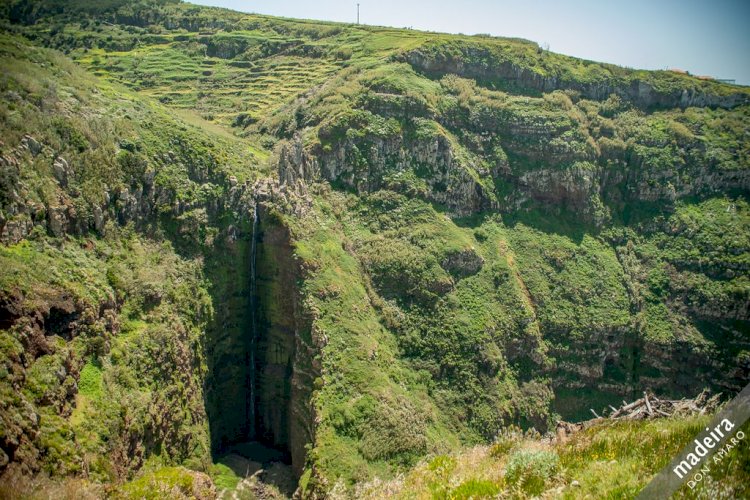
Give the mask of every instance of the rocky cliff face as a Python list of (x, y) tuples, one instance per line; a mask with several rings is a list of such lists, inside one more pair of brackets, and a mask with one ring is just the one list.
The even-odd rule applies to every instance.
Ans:
[[(4, 79), (2, 106), (13, 105), (24, 116), (22, 132), (3, 121), (3, 140), (0, 144), (0, 251), (2, 288), (0, 292), (0, 418), (6, 434), (0, 441), (0, 483), (4, 489), (40, 472), (57, 477), (78, 476), (120, 483), (131, 479), (148, 459), (167, 464), (189, 463), (193, 469), (206, 470), (223, 437), (237, 438), (249, 425), (243, 410), (216, 401), (238, 401), (244, 394), (244, 359), (235, 364), (230, 339), (241, 336), (247, 304), (243, 297), (246, 273), (230, 271), (247, 249), (250, 218), (259, 196), (290, 204), (276, 187), (241, 181), (221, 168), (228, 157), (221, 157), (212, 141), (202, 142), (200, 130), (176, 124), (168, 113), (148, 112), (127, 98), (117, 100), (88, 85), (74, 65), (56, 74), (62, 58), (41, 50), (23, 50), (13, 41), (12, 54), (50, 59), (40, 67), (24, 58), (15, 62), (45, 71), (65, 96), (76, 95), (66, 101), (53, 91), (41, 106), (22, 83), (9, 90)], [(67, 106), (74, 101), (89, 121), (84, 123)], [(3, 59), (10, 57), (7, 37), (3, 36)], [(217, 416), (217, 411), (226, 410), (227, 426)], [(54, 127), (39, 117), (53, 115)], [(148, 116), (140, 121), (133, 117), (142, 111)], [(8, 78), (17, 83), (21, 70)], [(71, 145), (71, 134), (78, 139), (78, 146)]]
[(434, 75), (456, 74), (488, 84), (519, 91), (551, 92), (557, 90), (574, 90), (587, 99), (604, 100), (614, 93), (642, 109), (686, 107), (690, 106), (732, 108), (750, 103), (750, 96), (745, 92), (739, 91), (726, 94), (718, 92), (716, 86), (709, 83), (686, 82), (673, 88), (659, 88), (645, 78), (619, 71), (619, 76), (609, 68), (601, 68), (591, 83), (583, 82), (556, 70), (552, 62), (550, 70), (544, 67), (544, 52), (540, 48), (531, 59), (537, 59), (540, 67), (528, 65), (528, 61), (520, 62), (508, 60), (501, 48), (474, 43), (446, 46), (435, 43), (407, 52), (399, 56), (420, 71)]
[[(77, 248), (76, 244), (47, 252), (55, 258), (39, 261), (39, 246), (26, 242), (25, 247), (32, 264), (28, 267), (12, 265), (7, 250), (2, 250), (3, 265), (10, 265), (24, 278), (1, 292), (2, 341), (2, 418), (5, 434), (0, 446), (3, 450), (0, 476), (4, 484), (43, 471), (51, 475), (102, 474), (115, 480), (125, 480), (155, 454), (172, 461), (204, 460), (208, 451), (206, 417), (202, 399), (203, 359), (202, 340), (194, 335), (211, 317), (210, 307), (203, 301), (206, 297), (189, 265), (157, 256), (147, 271), (137, 265), (144, 252), (138, 241), (132, 244), (128, 271), (116, 272), (117, 264), (105, 264), (86, 255), (93, 249)], [(185, 301), (175, 295), (171, 277), (156, 282), (145, 277), (166, 270), (180, 275), (179, 281), (193, 286), (193, 299)], [(74, 267), (66, 264), (62, 252), (79, 259)], [(194, 311), (191, 318), (180, 316), (179, 307)], [(106, 464), (93, 457), (106, 453)], [(141, 379), (129, 378), (133, 370), (141, 374)], [(89, 288), (77, 280), (84, 274)], [(152, 255), (158, 255), (153, 247), (148, 247)]]
[(314, 441), (314, 413), (311, 399), (314, 379), (319, 376), (320, 366), (315, 364), (316, 348), (312, 345), (311, 336), (312, 321), (301, 302), (301, 296), (297, 286), (301, 277), (300, 265), (294, 258), (291, 239), (288, 230), (261, 211), (260, 241), (257, 265), (257, 290), (259, 305), (256, 357), (256, 438), (288, 453), (295, 473), (299, 477), (306, 463), (306, 446)]
[[(0, 474), (10, 467), (21, 473), (33, 473), (39, 470), (44, 446), (38, 439), (43, 422), (39, 412), (41, 407), (51, 408), (56, 417), (69, 418), (75, 407), (75, 397), (78, 392), (78, 380), (84, 361), (71, 342), (77, 337), (100, 336), (103, 344), (120, 330), (115, 299), (111, 296), (99, 303), (85, 303), (59, 290), (49, 290), (45, 297), (25, 297), (22, 292), (4, 291), (0, 298), (0, 329), (13, 332), (14, 345), (10, 352), (5, 351), (1, 366), (4, 373), (2, 412), (0, 418), (4, 431), (0, 444)], [(39, 381), (39, 364), (49, 364), (51, 378)]]
[[(131, 223), (142, 228), (151, 225), (158, 216), (177, 222), (176, 237), (185, 242), (205, 245), (203, 222), (181, 216), (201, 211), (209, 220), (225, 216), (232, 222), (221, 229), (206, 250), (207, 274), (214, 282), (215, 311), (204, 338), (208, 372), (203, 375), (207, 414), (201, 415), (210, 430), (213, 451), (219, 455), (232, 444), (256, 439), (284, 451), (298, 477), (306, 465), (306, 445), (314, 440), (314, 415), (311, 400), (313, 381), (320, 368), (314, 362), (317, 348), (311, 343), (311, 320), (301, 304), (298, 285), (303, 273), (293, 255), (289, 231), (274, 217), (261, 215), (261, 233), (253, 236), (251, 217), (259, 198), (266, 200), (270, 211), (281, 209), (304, 210), (299, 194), (289, 193), (274, 182), (239, 185), (230, 177), (225, 195), (202, 206), (174, 204), (174, 214), (156, 213), (156, 208), (175, 193), (154, 188), (146, 179), (131, 193), (121, 189), (106, 203), (81, 216), (71, 204), (60, 207), (43, 206), (40, 210), (52, 216), (32, 218), (27, 210), (35, 205), (19, 196), (6, 205), (8, 217), (2, 229), (5, 245), (22, 241), (37, 227), (60, 239), (98, 232), (105, 234), (105, 221), (110, 221), (109, 232)], [(20, 343), (6, 364), (8, 388), (19, 392), (3, 413), (7, 435), (0, 445), (0, 472), (13, 469), (9, 474), (33, 474), (41, 468), (41, 457), (49, 452), (39, 440), (41, 420), (39, 407), (66, 420), (79, 405), (77, 383), (87, 355), (108, 355), (112, 338), (118, 335), (121, 305), (112, 296), (98, 304), (81, 302), (62, 290), (53, 290), (41, 298), (26, 299), (22, 293), (1, 296), (0, 329), (15, 332)], [(166, 401), (157, 401), (151, 410), (154, 421), (144, 430), (124, 430), (114, 463), (123, 478), (138, 468), (163, 440), (171, 439), (170, 448), (178, 443), (169, 436), (175, 423), (180, 421)], [(258, 237), (257, 306), (258, 318), (254, 397), (246, 385), (251, 368), (247, 361), (251, 333), (250, 310), (250, 239)], [(23, 394), (36, 383), (27, 372), (39, 364), (55, 363), (55, 378), (31, 401)], [(168, 367), (168, 373), (196, 374), (195, 361), (181, 345), (178, 365)], [(93, 336), (101, 343), (95, 352), (75, 352), (76, 340)], [(162, 299), (161, 291), (143, 299), (158, 304)], [(59, 183), (64, 204), (71, 186)], [(226, 279), (227, 265), (240, 267)], [(195, 345), (196, 355), (202, 355), (201, 345)], [(24, 143), (39, 144), (30, 136)], [(12, 160), (3, 166), (17, 168)], [(29, 148), (22, 148), (22, 154), (30, 154)]]
[[(282, 183), (294, 185), (325, 180), (352, 189), (361, 194), (387, 189), (414, 194), (447, 207), (452, 214), (461, 217), (489, 210), (514, 211), (525, 206), (542, 206), (554, 212), (572, 211), (581, 215), (584, 220), (600, 227), (610, 220), (611, 210), (620, 210), (627, 205), (648, 202), (662, 202), (668, 205), (679, 199), (697, 195), (704, 196), (731, 190), (750, 190), (750, 174), (747, 169), (724, 170), (705, 164), (697, 164), (684, 168), (653, 169), (643, 165), (641, 158), (633, 157), (626, 162), (601, 158), (597, 162), (577, 161), (561, 167), (540, 168), (517, 171), (499, 168), (490, 172), (482, 166), (457, 159), (455, 149), (443, 135), (413, 143), (400, 137), (385, 139), (374, 138), (365, 144), (349, 139), (337, 144), (331, 152), (305, 150), (299, 139), (281, 145), (277, 169)], [(500, 196), (492, 188), (498, 185), (502, 186)], [(418, 183), (413, 182), (413, 172), (417, 172)]]
[[(304, 150), (299, 138), (281, 146), (278, 165), (279, 177), (285, 183), (328, 181), (363, 194), (383, 189), (406, 190), (417, 189), (419, 195), (447, 207), (456, 215), (463, 216), (497, 207), (494, 197), (477, 178), (482, 175), (489, 176), (487, 171), (476, 173), (477, 166), (464, 164), (457, 158), (447, 138), (442, 135), (416, 141), (409, 141), (400, 136), (385, 138), (368, 137), (365, 141), (347, 140), (336, 144), (334, 150), (329, 152)], [(417, 169), (422, 186), (414, 188), (401, 180)]]
[[(667, 395), (681, 395), (695, 393), (705, 388), (720, 392), (736, 393), (745, 385), (750, 374), (750, 361), (743, 353), (743, 332), (750, 317), (746, 310), (745, 292), (701, 300), (696, 308), (695, 299), (687, 296), (681, 284), (685, 278), (684, 272), (694, 278), (690, 271), (681, 271), (670, 265), (672, 291), (667, 293), (662, 319), (655, 314), (656, 304), (649, 285), (649, 273), (653, 271), (654, 263), (644, 259), (639, 248), (631, 242), (614, 242), (617, 259), (624, 272), (621, 278), (627, 290), (630, 313), (630, 320), (616, 328), (592, 329), (583, 339), (572, 336), (567, 332), (550, 330), (544, 336), (552, 342), (551, 354), (558, 359), (553, 384), (559, 394), (554, 405), (565, 418), (587, 418), (588, 409), (581, 407), (581, 390), (590, 391), (595, 404), (615, 404), (625, 398), (635, 398), (646, 388)], [(667, 328), (669, 334), (655, 334), (658, 327)], [(703, 272), (716, 273), (721, 265)]]
[[(655, 202), (667, 207), (684, 198), (712, 196), (724, 192), (738, 192), (750, 190), (750, 173), (742, 167), (741, 150), (734, 148), (725, 156), (705, 144), (703, 127), (685, 128), (682, 115), (671, 113), (646, 115), (629, 107), (613, 93), (604, 104), (578, 99), (575, 103), (563, 92), (542, 97), (512, 97), (504, 93), (476, 89), (474, 83), (449, 77), (440, 82), (450, 94), (432, 108), (414, 96), (368, 92), (362, 100), (365, 110), (356, 109), (351, 117), (337, 118), (279, 145), (277, 167), (281, 183), (328, 181), (361, 194), (387, 189), (419, 196), (445, 207), (452, 214), (460, 217), (495, 210), (507, 213), (538, 208), (558, 214), (567, 211), (576, 212), (586, 222), (599, 228), (632, 207)], [(620, 115), (609, 119), (609, 106), (619, 106)]]
[[(27, 237), (34, 227), (39, 227), (57, 237), (86, 234), (91, 231), (104, 236), (107, 223), (112, 221), (122, 226), (133, 223), (138, 227), (149, 226), (157, 217), (166, 215), (176, 221), (178, 233), (191, 237), (195, 236), (196, 226), (202, 222), (195, 217), (215, 217), (220, 213), (231, 212), (238, 223), (244, 218), (252, 206), (253, 191), (248, 183), (239, 186), (235, 177), (209, 174), (211, 168), (189, 163), (185, 165), (186, 159), (171, 151), (154, 160), (155, 163), (190, 169), (191, 180), (201, 185), (200, 189), (208, 195), (200, 203), (183, 201), (173, 188), (155, 183), (156, 171), (148, 168), (141, 176), (129, 178), (129, 185), (101, 191), (98, 196), (100, 203), (90, 204), (81, 198), (80, 187), (73, 182), (75, 166), (43, 144), (27, 134), (19, 144), (0, 157), (0, 168), (8, 195), (2, 206), (3, 213), (0, 217), (0, 241), (6, 244), (16, 243)], [(42, 203), (34, 200), (19, 180), (19, 170), (23, 164), (33, 161), (50, 164), (59, 193), (55, 200)]]
[[(733, 393), (739, 391), (750, 374), (750, 364), (745, 361), (737, 365), (737, 360), (718, 348), (707, 343), (697, 346), (695, 340), (686, 338), (660, 342), (647, 338), (639, 331), (639, 325), (630, 325), (626, 328), (598, 331), (582, 341), (547, 331), (544, 336), (553, 343), (549, 353), (559, 361), (555, 364), (553, 384), (556, 394), (554, 406), (564, 419), (586, 419), (591, 413), (584, 403), (588, 399), (590, 408), (605, 408), (607, 404), (615, 405), (625, 399), (637, 398), (646, 387), (659, 394), (680, 396), (698, 392), (705, 388)], [(588, 396), (583, 396), (581, 391), (585, 391)], [(722, 373), (718, 379), (716, 373)]]
[[(750, 378), (750, 358), (747, 354), (748, 193), (747, 91), (670, 74), (633, 71), (547, 53), (525, 42), (424, 34), (425, 40), (397, 30), (376, 35), (365, 28), (268, 19), (167, 2), (135, 12), (114, 7), (108, 20), (28, 17), (37, 24), (12, 28), (70, 53), (83, 65), (134, 90), (103, 84), (59, 54), (0, 35), (0, 56), (13, 71), (0, 81), (0, 244), (0, 407), (6, 436), (0, 436), (0, 482), (12, 470), (110, 482), (129, 481), (145, 463), (179, 464), (221, 475), (224, 453), (252, 439), (283, 452), (311, 496), (403, 469), (431, 455), (444, 455), (464, 441), (492, 440), (510, 424), (547, 429), (556, 413), (577, 418), (645, 390), (691, 396), (705, 385), (733, 392)], [(176, 77), (159, 57), (186, 60)], [(200, 109), (183, 120), (169, 110), (171, 105)], [(144, 52), (150, 56), (148, 78), (138, 69)], [(363, 50), (346, 51), (352, 39), (362, 40)], [(261, 160), (275, 144), (269, 168)], [(245, 127), (230, 135), (217, 126)]]

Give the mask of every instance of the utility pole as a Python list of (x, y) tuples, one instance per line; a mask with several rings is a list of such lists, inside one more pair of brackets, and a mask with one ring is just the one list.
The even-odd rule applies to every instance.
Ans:
[(357, 3), (357, 23), (359, 26), (360, 22), (360, 3)]

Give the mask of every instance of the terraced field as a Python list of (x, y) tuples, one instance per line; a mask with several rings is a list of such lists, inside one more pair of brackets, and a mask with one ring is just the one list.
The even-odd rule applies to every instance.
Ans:
[[(244, 15), (237, 23), (252, 29), (240, 29), (227, 32), (218, 27), (212, 29), (202, 24), (200, 30), (183, 29), (153, 33), (135, 26), (125, 27), (109, 23), (65, 25), (65, 34), (52, 34), (53, 45), (66, 43), (71, 35), (84, 42), (69, 51), (69, 55), (96, 75), (128, 86), (142, 94), (156, 98), (168, 106), (197, 113), (201, 118), (227, 127), (236, 126), (246, 128), (321, 85), (351, 65), (363, 70), (392, 58), (394, 51), (417, 47), (430, 37), (426, 33), (388, 28), (347, 26), (317, 22), (272, 22), (265, 16)], [(38, 35), (47, 39), (51, 34), (47, 31)]]
[(227, 125), (234, 124), (240, 116), (242, 123), (246, 125), (294, 100), (308, 90), (323, 83), (341, 68), (341, 63), (324, 59), (281, 54), (256, 61), (236, 61), (207, 56), (200, 59), (190, 55), (184, 46), (178, 42), (167, 46), (155, 45), (126, 52), (107, 52), (101, 49), (92, 50), (82, 55), (78, 61), (91, 67), (96, 75), (106, 77), (131, 86), (142, 93), (158, 99), (164, 103), (178, 108), (196, 110), (204, 119)]

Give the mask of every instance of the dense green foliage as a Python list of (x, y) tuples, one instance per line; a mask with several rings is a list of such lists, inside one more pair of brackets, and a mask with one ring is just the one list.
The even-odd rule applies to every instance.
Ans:
[[(749, 313), (750, 225), (750, 111), (748, 90), (671, 73), (638, 71), (552, 54), (529, 41), (273, 18), (162, 0), (77, 2), (9, 0), (0, 6), (0, 313), (0, 484), (19, 494), (69, 487), (124, 498), (194, 495), (206, 488), (207, 473), (225, 494), (246, 484), (227, 448), (248, 436), (248, 357), (256, 314), (291, 347), (289, 412), (308, 432), (299, 490), (309, 496), (333, 491), (374, 496), (403, 487), (403, 497), (476, 498), (507, 490), (517, 495), (572, 494), (572, 478), (590, 495), (630, 495), (703, 424), (699, 419), (612, 426), (586, 432), (570, 445), (548, 446), (507, 431), (510, 425), (546, 432), (559, 418), (580, 419), (647, 390), (690, 397), (705, 386), (734, 394), (750, 377)], [(745, 448), (726, 470), (734, 478), (747, 477)], [(400, 486), (378, 480), (412, 468)], [(261, 248), (254, 277), (251, 273), (252, 237)], [(50, 475), (49, 483), (20, 481), (40, 472)], [(492, 442), (492, 448), (458, 452), (461, 446)], [(260, 205), (260, 236), (251, 218)], [(478, 463), (492, 472), (474, 474)]]
[[(121, 88), (94, 79), (59, 54), (36, 48), (4, 34), (0, 40), (3, 100), (0, 106), (4, 161), (3, 190), (2, 224), (13, 218), (36, 225), (57, 209), (63, 221), (48, 233), (39, 226), (19, 242), (0, 247), (2, 295), (8, 329), (2, 328), (2, 364), (3, 436), (19, 463), (55, 476), (84, 473), (93, 480), (110, 482), (125, 479), (142, 466), (184, 463), (203, 469), (211, 463), (211, 445), (203, 391), (211, 360), (205, 357), (220, 281), (209, 267), (212, 284), (205, 279), (203, 259), (221, 245), (213, 240), (235, 217), (210, 210), (229, 188), (227, 166), (236, 165), (231, 174), (245, 180), (261, 173), (253, 149), (228, 134), (213, 136)], [(138, 217), (128, 193), (150, 193), (155, 201), (146, 217)], [(45, 149), (39, 153), (18, 147), (28, 133)], [(71, 167), (60, 180), (51, 164), (61, 157)], [(98, 213), (111, 211), (110, 220), (90, 232)], [(28, 316), (29, 321), (15, 322), (15, 315)]]

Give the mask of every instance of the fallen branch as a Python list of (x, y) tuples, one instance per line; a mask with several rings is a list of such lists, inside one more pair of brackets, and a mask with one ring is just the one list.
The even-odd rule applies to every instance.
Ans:
[(611, 412), (607, 417), (602, 417), (593, 409), (589, 409), (595, 418), (578, 423), (558, 422), (556, 432), (558, 440), (565, 440), (570, 435), (601, 421), (605, 418), (611, 420), (638, 420), (710, 413), (716, 410), (720, 401), (720, 394), (709, 397), (709, 392), (705, 389), (693, 399), (668, 400), (659, 398), (644, 391), (644, 397), (630, 403), (623, 400), (623, 404), (619, 409), (609, 405)]

